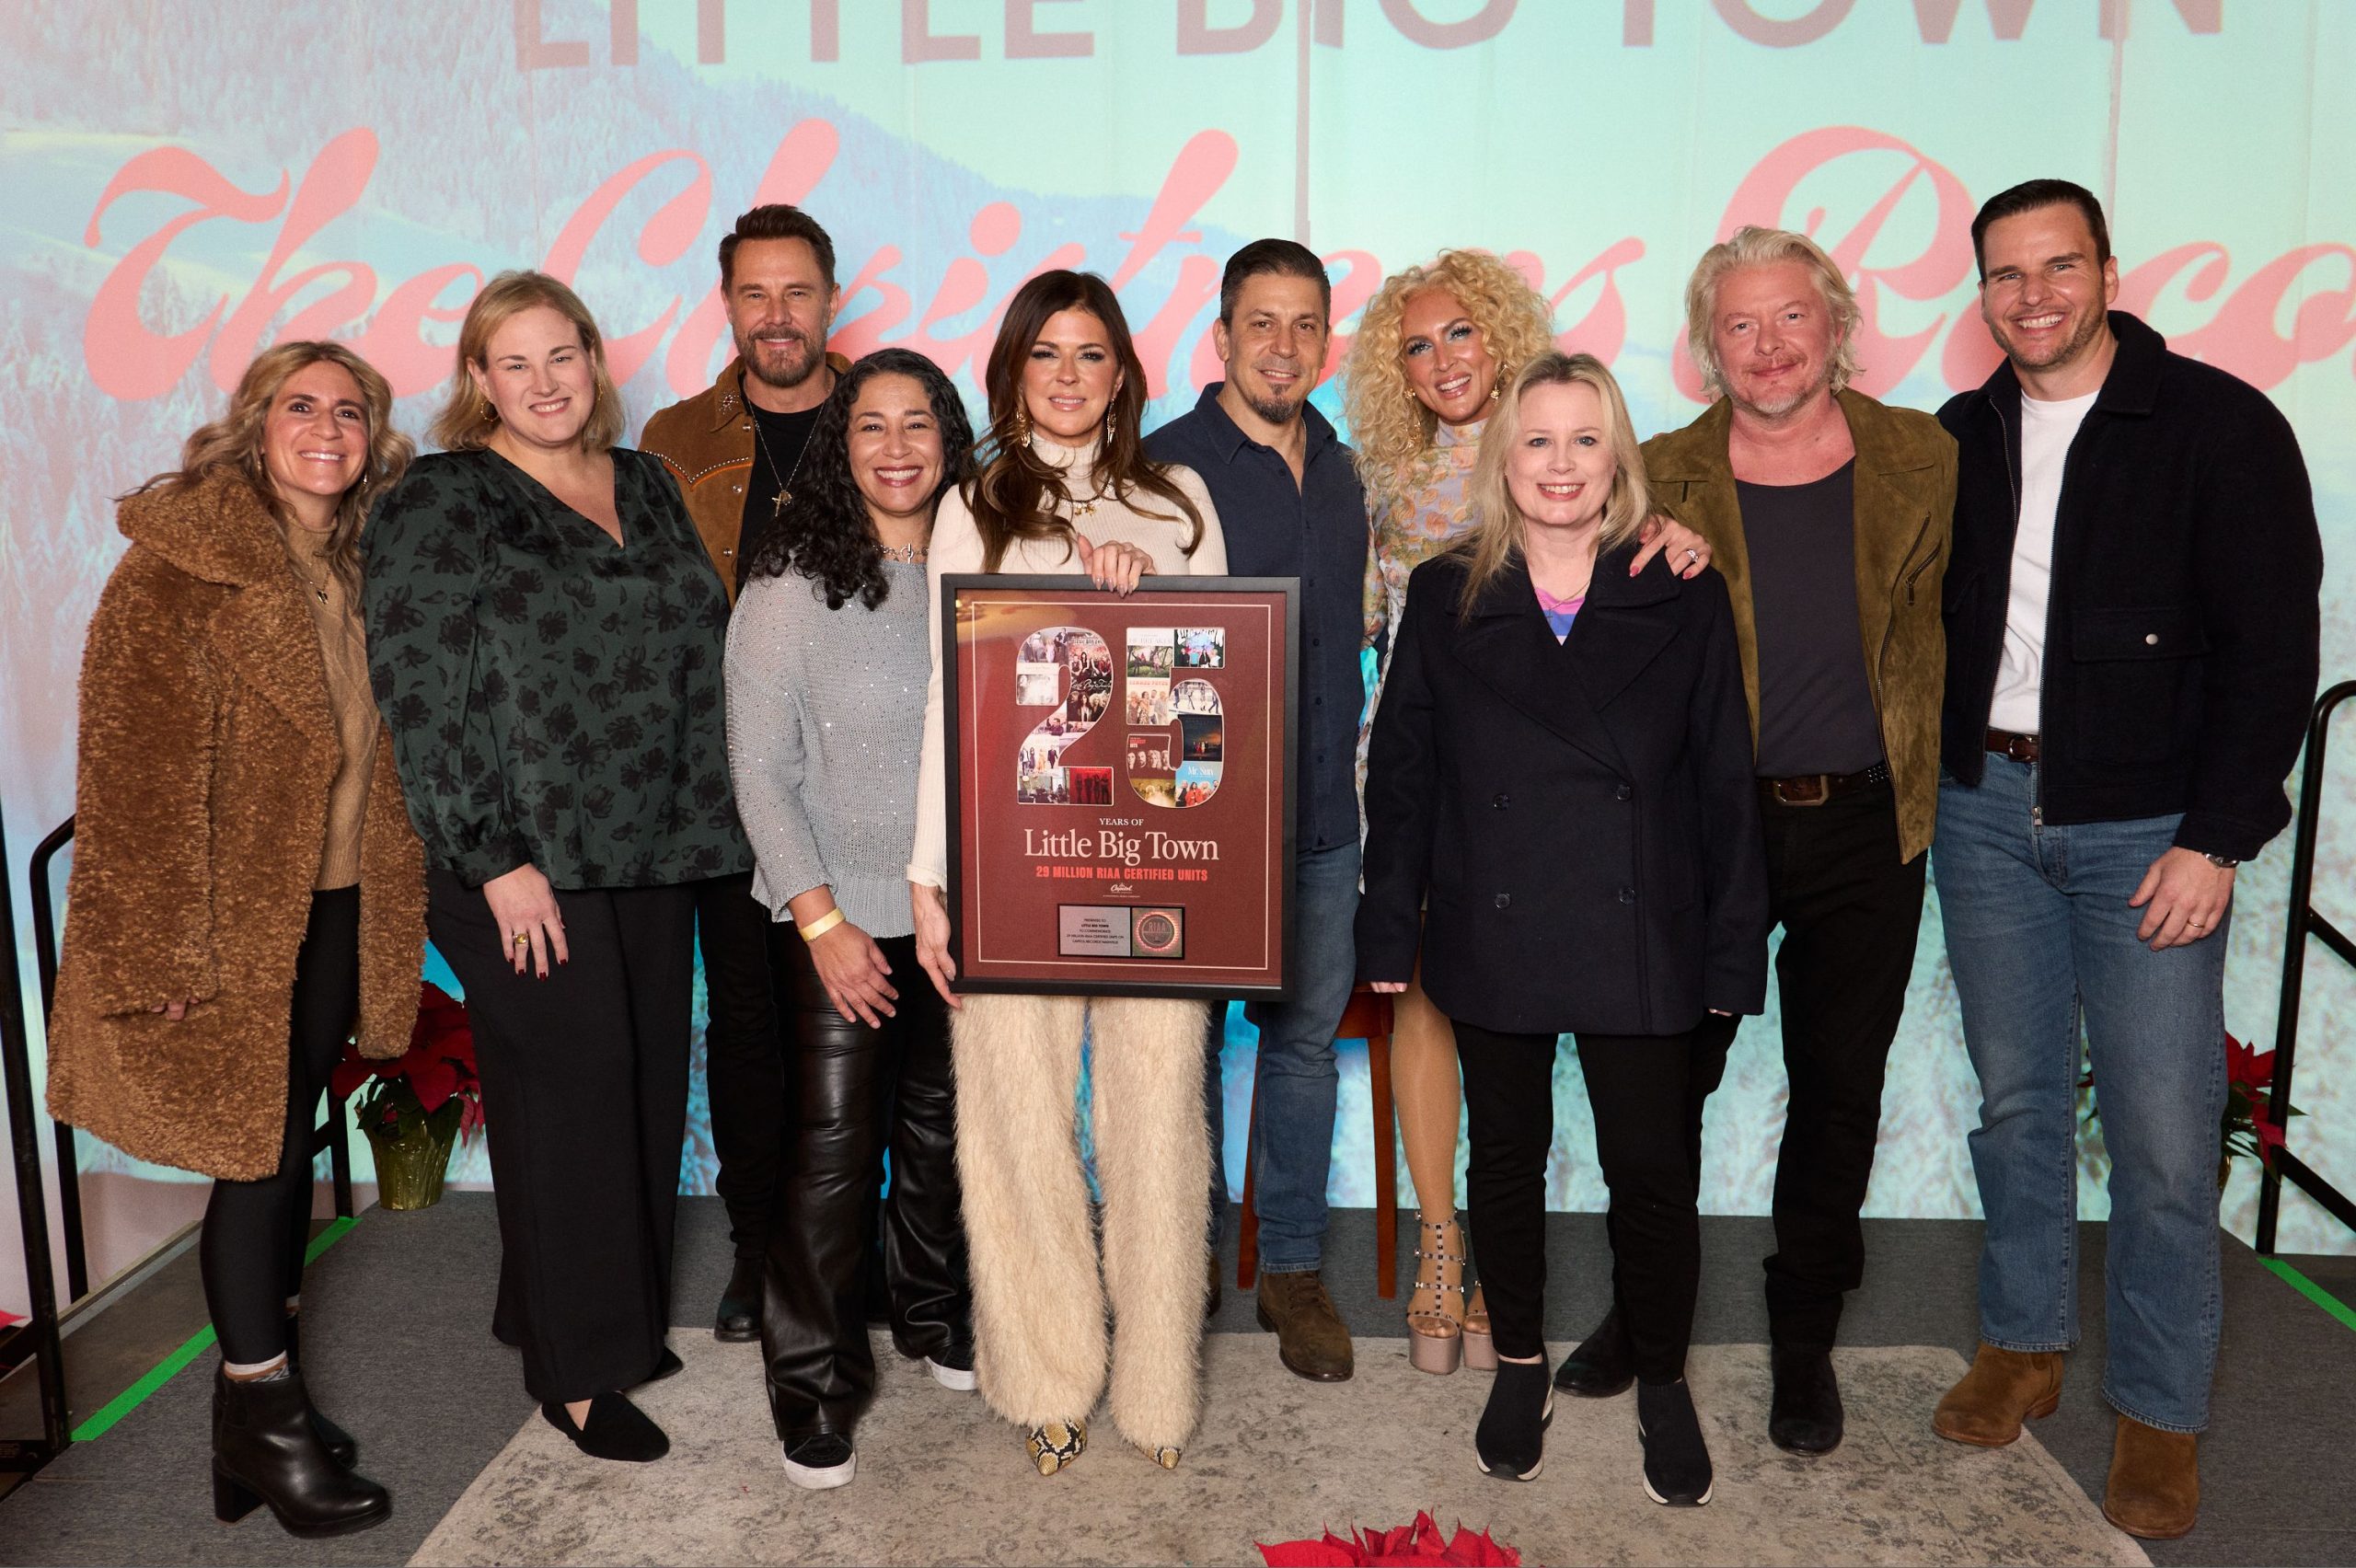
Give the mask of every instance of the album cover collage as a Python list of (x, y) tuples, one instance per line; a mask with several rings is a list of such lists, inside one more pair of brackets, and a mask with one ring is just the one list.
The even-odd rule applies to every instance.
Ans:
[[(1224, 754), (1223, 721), (1216, 686), (1188, 673), (1225, 668), (1223, 628), (1131, 628), (1126, 629), (1123, 714), (1127, 727), (1123, 768), (1134, 795), (1149, 805), (1182, 809), (1207, 801), (1218, 787)], [(1070, 744), (1102, 720), (1111, 700), (1114, 660), (1103, 638), (1082, 628), (1041, 628), (1025, 639), (1017, 652), (1017, 707), (1052, 709), (1027, 735), (1018, 760), (1017, 800), (1020, 804), (1111, 805), (1114, 792), (1111, 766), (1068, 766), (1064, 759)]]

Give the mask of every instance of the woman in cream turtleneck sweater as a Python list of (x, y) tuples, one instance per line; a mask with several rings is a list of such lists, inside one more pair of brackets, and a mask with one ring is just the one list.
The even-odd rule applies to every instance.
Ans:
[[(1085, 1447), (1087, 1420), (1107, 1382), (1106, 1285), (1118, 1333), (1110, 1349), (1111, 1413), (1124, 1435), (1165, 1468), (1174, 1468), (1196, 1422), (1209, 1147), (1200, 1086), (1206, 1004), (1176, 999), (988, 995), (952, 998), (958, 1138), (981, 1391), (999, 1412), (1027, 1428), (1031, 1458), (1043, 1475), (1068, 1466)], [(951, 572), (1087, 573), (1102, 586), (1126, 593), (1145, 574), (1224, 574), (1226, 551), (1211, 500), (1191, 470), (1148, 462), (1139, 443), (1146, 379), (1114, 295), (1100, 277), (1058, 270), (1031, 280), (1011, 300), (985, 372), (996, 455), (971, 486), (942, 498), (930, 553), (932, 674), (926, 713), (914, 856), (908, 869), (920, 962), (947, 997), (950, 980), (942, 699), (939, 653), (940, 581)], [(1074, 1124), (1082, 1033), (1092, 1031), (1093, 1132), (1104, 1206), (1101, 1273)]]

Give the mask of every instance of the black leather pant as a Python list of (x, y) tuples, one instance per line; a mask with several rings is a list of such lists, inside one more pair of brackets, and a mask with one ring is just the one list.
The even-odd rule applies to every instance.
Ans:
[[(805, 945), (789, 924), (778, 924), (774, 962), (787, 997), (788, 1055), (794, 1111), (776, 1206), (768, 1228), (762, 1340), (773, 1419), (780, 1437), (789, 1440), (822, 1429), (848, 1433), (872, 1394), (876, 1374), (865, 1320), (865, 1263), (880, 1201), (892, 1336), (900, 1354), (916, 1358), (971, 1344), (970, 1297), (954, 1150), (954, 1096), (946, 1009), (917, 961), (913, 937), (879, 940), (897, 995), (896, 1014), (875, 1030), (837, 1014), (820, 983)], [(886, 1149), (892, 1172), (888, 1196), (878, 1200)]]

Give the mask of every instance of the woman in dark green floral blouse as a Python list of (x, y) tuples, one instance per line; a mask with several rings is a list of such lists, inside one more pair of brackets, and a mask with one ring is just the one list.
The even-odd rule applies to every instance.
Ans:
[(623, 421), (595, 321), (566, 284), (537, 272), (510, 272), (479, 294), (463, 325), (450, 398), (431, 433), (445, 452), (421, 459), (381, 502), (364, 536), (371, 676), (429, 865), (429, 934), (465, 986), (479, 1050), (504, 1254), (493, 1332), (523, 1350), (525, 1383), (551, 1424), (597, 1457), (652, 1460), (668, 1439), (620, 1391), (678, 1366), (664, 1344), (675, 1200), (688, 1090), (694, 882), (751, 868), (729, 786), (722, 700), (726, 597), (673, 483), (656, 459), (615, 446)]

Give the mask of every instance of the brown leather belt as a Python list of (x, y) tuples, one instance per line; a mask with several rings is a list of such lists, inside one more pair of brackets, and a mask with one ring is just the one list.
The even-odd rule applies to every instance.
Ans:
[(1886, 762), (1880, 762), (1863, 771), (1842, 775), (1809, 775), (1778, 778), (1762, 778), (1757, 780), (1762, 802), (1795, 807), (1815, 807), (1890, 780), (1890, 774)]
[(1991, 727), (1985, 731), (1984, 749), (2022, 764), (2034, 765), (2039, 761), (2040, 746), (2038, 735), (2004, 731)]

